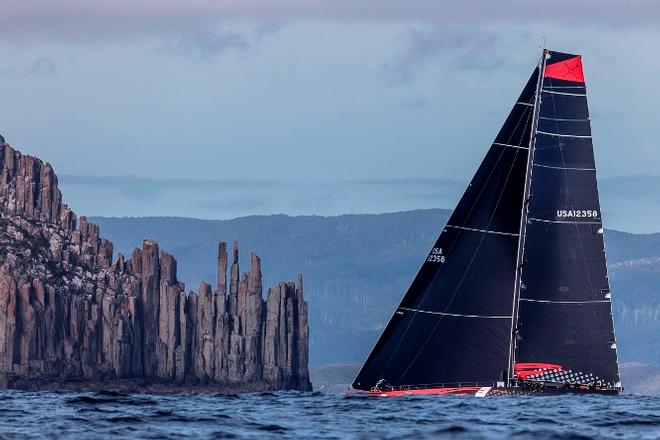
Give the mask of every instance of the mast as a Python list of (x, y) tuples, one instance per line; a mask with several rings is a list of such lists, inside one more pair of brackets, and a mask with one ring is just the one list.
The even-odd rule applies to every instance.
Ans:
[(525, 238), (528, 212), (528, 205), (530, 194), (532, 173), (533, 169), (533, 160), (541, 97), (541, 90), (543, 83), (547, 49), (544, 48), (538, 64), (538, 71), (539, 71), (534, 98), (534, 104), (531, 131), (529, 142), (526, 172), (520, 220), (518, 249), (516, 258), (515, 277), (513, 293), (511, 328), (511, 338), (509, 350), (509, 356), (508, 373), (506, 379), (506, 386), (510, 386), (514, 371), (517, 336), (517, 326), (519, 306), (520, 291), (522, 280), (522, 272), (524, 257)]

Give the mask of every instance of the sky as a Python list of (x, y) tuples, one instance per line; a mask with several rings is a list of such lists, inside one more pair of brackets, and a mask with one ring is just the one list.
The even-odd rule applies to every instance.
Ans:
[(655, 56), (660, 42), (660, 2), (643, 0), (556, 0), (551, 3), (525, 0), (475, 1), (388, 0), (176, 1), (162, 0), (60, 1), (0, 0), (0, 132), (14, 147), (54, 164), (66, 200), (79, 214), (113, 216), (161, 215), (218, 218), (277, 213), (330, 215), (453, 206), (478, 165), (534, 67), (543, 44), (554, 50), (583, 54), (605, 222), (607, 227), (636, 232), (660, 232), (660, 190), (659, 57)]

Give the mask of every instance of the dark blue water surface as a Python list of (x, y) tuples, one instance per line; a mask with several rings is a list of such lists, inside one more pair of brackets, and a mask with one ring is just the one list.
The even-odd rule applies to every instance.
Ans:
[(193, 395), (139, 395), (104, 393), (68, 393), (1, 391), (0, 396), (0, 438), (44, 437), (107, 438), (115, 437), (166, 438), (192, 437), (197, 438), (436, 438), (529, 438), (594, 439), (613, 438), (660, 439), (660, 398), (627, 395), (616, 397), (589, 396), (476, 398), (451, 396), (386, 398), (344, 397), (312, 393), (275, 393), (222, 396), (205, 394)]

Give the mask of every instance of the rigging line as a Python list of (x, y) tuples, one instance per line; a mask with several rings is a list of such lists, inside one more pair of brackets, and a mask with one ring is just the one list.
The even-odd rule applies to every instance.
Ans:
[(457, 229), (465, 230), (474, 232), (478, 232), (494, 234), (517, 237), (520, 234), (514, 233), (513, 233), (497, 231), (482, 229), (472, 228), (460, 226), (451, 225), (447, 224), (446, 227)]
[(528, 103), (520, 101), (518, 101), (514, 104), (518, 105), (522, 105), (526, 106), (533, 107), (533, 104), (532, 103)]
[(595, 168), (588, 168), (568, 167), (564, 167), (545, 165), (535, 163), (534, 166), (545, 168), (563, 170), (585, 171), (596, 171)]
[[(462, 277), (450, 298), (446, 307), (451, 305), (458, 291), (462, 285), (482, 245), (486, 235), (484, 234), (481, 238)], [(430, 332), (422, 345), (408, 366), (399, 377), (396, 382), (398, 383), (407, 373), (425, 348), (436, 331), (442, 319), (438, 319), (432, 330)], [(516, 160), (519, 153), (516, 151), (503, 186), (488, 223), (486, 227), (489, 227), (498, 208)], [(530, 115), (529, 114), (525, 123), (526, 128), (528, 124)], [(439, 271), (435, 275), (432, 282), (437, 278)], [(516, 125), (517, 129), (520, 119)], [(491, 170), (489, 178), (493, 171)], [(512, 137), (515, 130), (511, 134)], [(421, 300), (420, 304), (424, 302)]]
[(404, 307), (400, 307), (397, 309), (403, 310), (421, 313), (431, 314), (436, 315), (456, 317), (474, 318), (495, 319), (509, 319), (512, 317), (510, 316), (487, 315), (465, 314), (461, 314), (442, 312), (422, 310), (418, 309)]
[[(386, 371), (404, 339), (413, 323), (415, 320), (415, 314), (406, 327), (399, 340), (388, 361), (381, 371), (381, 375)], [(520, 116), (514, 128), (508, 138), (506, 142), (510, 142), (513, 137), (516, 130), (525, 116), (527, 114), (527, 118), (524, 126), (526, 127), (528, 123), (530, 115), (528, 111), (524, 111)], [(488, 175), (485, 180), (485, 184), (489, 182), (497, 166), (504, 155), (504, 150), (502, 150), (497, 158)], [(469, 217), (475, 208), (481, 196), (487, 185), (484, 184), (479, 192), (476, 197), (468, 213), (467, 217)], [(433, 284), (439, 275), (440, 269), (437, 270), (433, 278), (429, 284)], [(420, 300), (420, 303), (423, 303), (430, 290), (428, 288)], [(517, 150), (511, 163), (512, 168), (518, 155), (518, 151)], [(431, 336), (436, 329), (439, 324), (440, 319), (430, 334)], [(453, 250), (453, 245), (456, 241), (456, 238), (449, 248), (448, 255), (452, 248)], [(456, 290), (450, 299), (449, 305), (454, 299)], [(405, 374), (413, 363), (412, 361), (404, 373)], [(422, 270), (423, 266), (426, 262), (425, 260), (418, 272)], [(485, 235), (481, 239), (480, 243), (484, 241)], [(442, 231), (436, 242), (439, 240), (442, 235)], [(420, 351), (416, 354), (415, 360), (419, 355)], [(367, 362), (371, 356), (371, 352), (367, 358)], [(423, 346), (427, 344), (429, 339), (427, 339)], [(417, 277), (417, 276), (413, 280), (413, 284)], [(477, 255), (475, 250), (475, 254), (473, 257)], [(392, 319), (391, 317), (390, 323)], [(397, 381), (401, 379), (399, 378)], [(383, 332), (384, 335), (384, 329)]]
[(505, 147), (515, 148), (527, 150), (529, 148), (516, 145), (501, 143), (493, 142), (492, 146), (493, 145)]

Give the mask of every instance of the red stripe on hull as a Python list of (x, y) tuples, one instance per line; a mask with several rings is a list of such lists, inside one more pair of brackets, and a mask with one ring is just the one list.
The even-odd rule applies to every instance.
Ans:
[(376, 396), (388, 397), (414, 395), (463, 395), (476, 393), (481, 387), (451, 387), (449, 388), (438, 388), (416, 389), (404, 390), (382, 391), (369, 391), (365, 394)]

